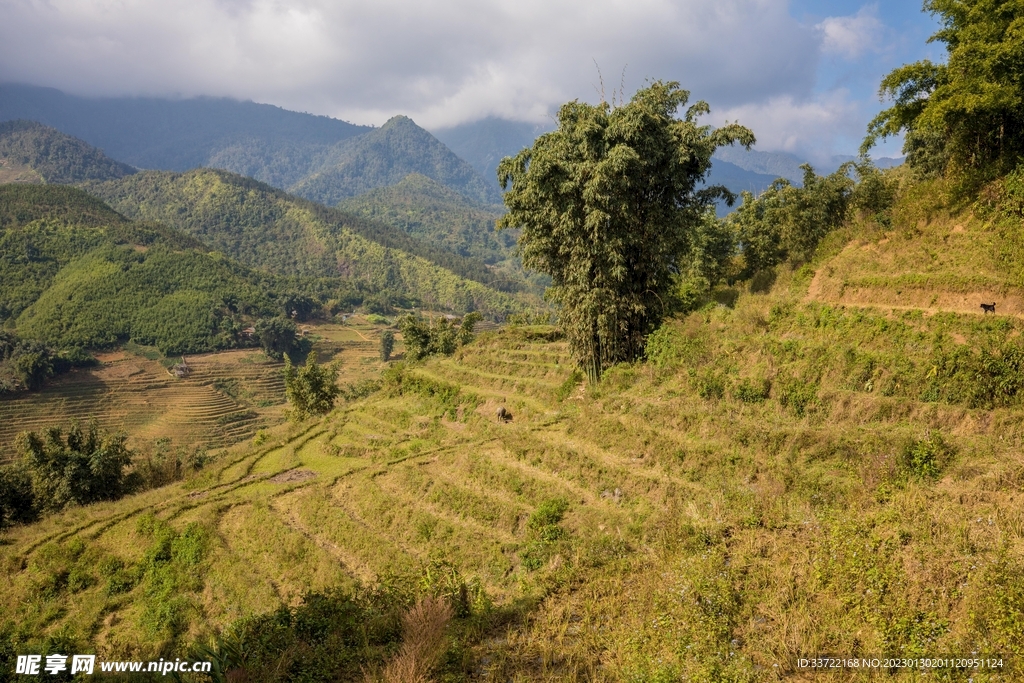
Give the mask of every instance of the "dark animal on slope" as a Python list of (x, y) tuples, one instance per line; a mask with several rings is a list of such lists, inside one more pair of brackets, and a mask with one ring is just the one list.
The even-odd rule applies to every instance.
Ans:
[(994, 302), (991, 304), (981, 303), (980, 306), (983, 310), (985, 314), (990, 313), (995, 313), (996, 303)]
[(513, 417), (511, 412), (507, 410), (503, 405), (497, 409), (497, 417), (500, 422), (508, 422), (512, 421)]

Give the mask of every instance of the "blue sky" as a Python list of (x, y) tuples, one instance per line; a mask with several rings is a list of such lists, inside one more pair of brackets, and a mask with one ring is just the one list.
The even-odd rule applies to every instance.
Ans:
[[(712, 105), (711, 124), (734, 119), (754, 129), (760, 149), (790, 151), (812, 160), (856, 151), (868, 121), (881, 107), (876, 95), (879, 79), (892, 68), (923, 57), (942, 58), (941, 47), (924, 43), (937, 26), (916, 1), (863, 2), (790, 0), (363, 0), (38, 0), (0, 0), (0, 81), (52, 86), (81, 95), (230, 96), (377, 126), (400, 113), (433, 130), (489, 116), (548, 123), (559, 104), (571, 99), (597, 100), (598, 64), (604, 77), (607, 97), (621, 81), (626, 97), (649, 78), (675, 80)], [(898, 140), (880, 148), (878, 155), (899, 154)]]
[[(939, 27), (938, 21), (930, 14), (922, 11), (920, 2), (905, 1), (866, 3), (848, 0), (797, 0), (791, 3), (790, 12), (795, 18), (809, 25), (818, 25), (830, 17), (846, 17), (866, 14), (877, 19), (881, 26), (877, 44), (855, 57), (834, 54), (825, 56), (819, 65), (815, 89), (820, 95), (838, 89), (848, 89), (852, 99), (863, 103), (865, 114), (875, 114), (887, 105), (877, 100), (878, 85), (883, 76), (900, 65), (926, 58), (935, 61), (944, 60), (944, 50), (942, 44), (928, 44), (927, 40)], [(900, 140), (881, 144), (879, 152), (898, 156)], [(859, 145), (861, 139), (844, 136), (837, 139), (838, 145), (848, 149)]]

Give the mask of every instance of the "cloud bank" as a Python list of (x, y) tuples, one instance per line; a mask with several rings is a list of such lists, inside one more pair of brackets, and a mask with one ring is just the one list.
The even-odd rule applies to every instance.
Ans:
[[(0, 0), (0, 81), (33, 83), (84, 95), (232, 96), (345, 119), (356, 123), (379, 124), (394, 114), (405, 113), (427, 128), (439, 128), (490, 116), (542, 122), (559, 103), (575, 98), (595, 100), (599, 64), (607, 97), (619, 89), (624, 66), (626, 97), (648, 78), (679, 80), (694, 96), (761, 132), (762, 148), (799, 148), (809, 141), (808, 121), (819, 134), (832, 122), (843, 126), (851, 105), (835, 93), (815, 94), (817, 67), (823, 54), (854, 58), (870, 48), (882, 25), (870, 10), (808, 26), (790, 16), (787, 0), (516, 0), (437, 0), (427, 3), (401, 0), (187, 0), (167, 4), (148, 0)], [(795, 115), (787, 129), (784, 116)]]

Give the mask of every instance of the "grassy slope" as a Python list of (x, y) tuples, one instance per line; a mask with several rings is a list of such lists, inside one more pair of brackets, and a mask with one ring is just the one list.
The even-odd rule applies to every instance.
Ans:
[[(342, 406), (322, 422), (281, 429), (262, 447), (238, 447), (194, 480), (127, 500), (75, 510), (11, 532), (0, 556), (9, 586), (0, 607), (28, 630), (93, 638), (104, 654), (149, 651), (171, 632), (151, 615), (169, 613), (147, 579), (126, 593), (109, 593), (103, 558), (140, 563), (150, 540), (137, 520), (150, 511), (180, 531), (193, 522), (208, 531), (208, 548), (190, 586), (181, 587), (180, 639), (202, 635), (246, 614), (268, 611), (306, 591), (419, 567), (434, 557), (446, 557), (480, 581), (497, 602), (518, 615), (474, 643), (466, 675), (491, 680), (776, 680), (792, 675), (797, 654), (918, 655), (1024, 654), (1024, 413), (1018, 401), (997, 409), (970, 408), (954, 396), (927, 401), (935, 353), (1003, 344), (1024, 328), (1015, 317), (838, 307), (806, 300), (812, 273), (782, 274), (771, 294), (741, 294), (734, 308), (718, 307), (666, 325), (649, 365), (613, 369), (598, 388), (571, 388), (564, 344), (515, 328), (483, 337), (451, 359), (429, 361), (406, 375), (461, 386), (460, 399), (443, 401), (409, 383)], [(553, 496), (569, 501), (565, 538), (539, 544), (524, 520)], [(516, 417), (510, 425), (495, 422), (494, 409), (504, 401)], [(867, 679), (863, 674), (816, 674), (819, 681)], [(316, 474), (306, 480), (276, 478), (297, 468)]]
[(1024, 275), (1020, 257), (1024, 244), (1024, 233), (1019, 219), (1012, 219), (987, 211), (976, 213), (951, 207), (943, 184), (933, 181), (908, 188), (909, 195), (896, 207), (891, 226), (881, 227), (868, 222), (831, 237), (829, 250), (835, 254), (817, 273), (809, 289), (809, 298), (838, 304), (921, 309), (927, 312), (944, 311), (981, 314), (980, 302), (997, 303), (997, 312), (1017, 316), (1024, 315)]
[(324, 277), (339, 276), (363, 280), (376, 289), (389, 289), (417, 296), (428, 304), (465, 311), (468, 305), (489, 313), (502, 314), (522, 307), (506, 295), (479, 284), (494, 278), (483, 264), (422, 243), (394, 228), (370, 222), (296, 198), (252, 180), (220, 171), (202, 169), (182, 174), (146, 172), (118, 181), (90, 186), (90, 190), (130, 216), (142, 219), (165, 221), (248, 265), (283, 274)]

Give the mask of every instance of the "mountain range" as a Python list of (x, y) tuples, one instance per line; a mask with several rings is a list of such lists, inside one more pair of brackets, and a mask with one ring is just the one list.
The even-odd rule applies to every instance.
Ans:
[(245, 175), (301, 197), (329, 205), (374, 188), (395, 184), (412, 172), (427, 176), (482, 204), (500, 204), (500, 193), (467, 163), (407, 117), (396, 116), (380, 128), (355, 125), (327, 117), (288, 111), (274, 106), (221, 98), (164, 99), (148, 98), (88, 98), (69, 95), (53, 89), (22, 85), (1, 85), (0, 90), (0, 122), (21, 119), (37, 121), (74, 136), (104, 151), (109, 157), (142, 169), (185, 171), (200, 167), (217, 168)]
[[(87, 98), (27, 85), (0, 85), (0, 120), (29, 119), (47, 124), (104, 150), (113, 159), (144, 169), (184, 171), (199, 167), (217, 168), (248, 176), (295, 195), (331, 206), (374, 189), (396, 185), (412, 172), (446, 186), (480, 207), (501, 206), (495, 170), (500, 159), (531, 145), (537, 136), (554, 128), (554, 122), (530, 123), (493, 117), (428, 132), (403, 115), (394, 117), (379, 128), (356, 125), (328, 117), (288, 111), (275, 106), (222, 98), (163, 99), (153, 98)], [(723, 148), (716, 152), (708, 184), (723, 184), (734, 192), (760, 192), (780, 176), (798, 184), (802, 181), (801, 159), (791, 153)], [(830, 173), (854, 156), (836, 156), (814, 167), (820, 174)], [(879, 158), (874, 162), (882, 168), (902, 163), (902, 159)]]

